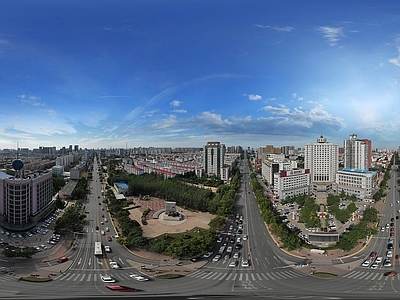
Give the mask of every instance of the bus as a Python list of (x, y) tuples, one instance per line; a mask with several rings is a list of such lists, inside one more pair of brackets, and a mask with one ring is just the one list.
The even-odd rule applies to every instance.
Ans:
[(98, 257), (102, 257), (103, 255), (102, 247), (101, 242), (95, 242), (95, 256)]

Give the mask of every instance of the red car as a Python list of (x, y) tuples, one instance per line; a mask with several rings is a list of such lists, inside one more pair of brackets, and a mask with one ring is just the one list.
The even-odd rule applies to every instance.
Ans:
[(133, 288), (121, 285), (106, 285), (106, 289), (107, 288), (113, 291), (124, 292), (135, 292), (139, 290)]
[(393, 277), (395, 277), (398, 273), (394, 271), (392, 271), (384, 273), (384, 276)]
[(62, 263), (68, 261), (68, 257), (62, 257), (57, 260), (58, 263)]
[(111, 236), (107, 236), (107, 240), (109, 241), (113, 241), (112, 240)]

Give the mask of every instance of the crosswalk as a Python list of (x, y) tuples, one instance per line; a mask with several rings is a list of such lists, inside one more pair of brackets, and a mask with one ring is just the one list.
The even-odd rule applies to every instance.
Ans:
[[(259, 281), (282, 280), (305, 276), (305, 274), (298, 272), (289, 270), (285, 271), (266, 273), (248, 272), (244, 272), (228, 273), (216, 271), (206, 271), (198, 270), (194, 272), (184, 276), (204, 280), (223, 281), (221, 280), (229, 281), (233, 281), (250, 282)], [(101, 276), (105, 274), (95, 273), (80, 273), (71, 272), (60, 275), (52, 279), (54, 280), (67, 281), (71, 282), (94, 281), (101, 281)], [(113, 276), (117, 281), (133, 280), (129, 277), (130, 273), (118, 272), (115, 276)]]
[(386, 276), (385, 277), (383, 272), (369, 272), (361, 270), (355, 270), (353, 271), (348, 273), (342, 276), (341, 277), (349, 279), (360, 280), (360, 279), (374, 281), (383, 281), (391, 279), (396, 280), (400, 280), (400, 276), (396, 275), (395, 277), (390, 277)]
[(261, 281), (280, 280), (291, 279), (305, 276), (305, 274), (291, 270), (264, 273), (250, 272), (245, 272), (229, 273), (214, 271), (206, 271), (198, 270), (186, 276), (189, 277), (206, 280), (211, 280), (215, 281), (219, 280), (232, 281)]

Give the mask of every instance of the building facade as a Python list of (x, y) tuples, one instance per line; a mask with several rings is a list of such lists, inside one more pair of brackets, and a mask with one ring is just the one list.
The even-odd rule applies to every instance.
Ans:
[(274, 194), (277, 198), (284, 199), (288, 197), (291, 197), (304, 194), (309, 195), (310, 179), (310, 174), (309, 169), (294, 169), (292, 170), (282, 171), (274, 173)]
[(225, 148), (225, 144), (220, 144), (220, 142), (208, 142), (204, 147), (204, 159), (204, 168), (205, 174), (210, 175), (214, 175), (221, 176), (221, 168), (224, 167)]
[(35, 226), (39, 220), (49, 213), (54, 209), (53, 192), (53, 181), (51, 172), (38, 172), (27, 177), (19, 176), (11, 176), (0, 179), (0, 220), (2, 227), (10, 230), (21, 231), (29, 229)]
[(348, 168), (368, 170), (371, 165), (369, 151), (369, 147), (367, 143), (362, 140), (358, 139), (356, 134), (351, 134), (349, 139), (344, 141), (344, 168)]
[(305, 169), (309, 169), (311, 174), (311, 181), (314, 183), (325, 183), (334, 182), (336, 178), (336, 173), (338, 170), (338, 146), (339, 145), (327, 142), (325, 138), (322, 135), (318, 138), (316, 143), (312, 143), (305, 145), (305, 150), (304, 165)]
[(339, 194), (343, 192), (348, 195), (355, 195), (359, 199), (365, 199), (372, 198), (372, 190), (374, 183), (376, 173), (371, 171), (360, 169), (344, 168), (336, 173), (336, 177), (337, 193)]

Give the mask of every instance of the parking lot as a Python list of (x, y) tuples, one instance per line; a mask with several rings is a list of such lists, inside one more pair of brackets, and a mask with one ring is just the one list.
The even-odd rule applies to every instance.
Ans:
[(5, 247), (9, 245), (22, 248), (29, 247), (33, 247), (39, 252), (51, 250), (54, 246), (58, 244), (61, 238), (60, 234), (54, 234), (53, 231), (56, 220), (62, 211), (63, 210), (56, 210), (53, 214), (46, 219), (39, 223), (38, 223), (36, 227), (30, 230), (22, 232), (12, 232), (4, 229), (0, 229), (0, 247)]

